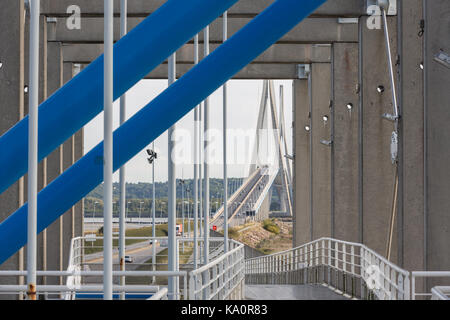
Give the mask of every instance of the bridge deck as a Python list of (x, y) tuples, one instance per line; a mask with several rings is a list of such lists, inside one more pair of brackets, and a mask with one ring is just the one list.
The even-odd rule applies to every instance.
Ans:
[(247, 300), (347, 300), (348, 298), (337, 293), (321, 285), (311, 285), (246, 285), (245, 290), (245, 296)]

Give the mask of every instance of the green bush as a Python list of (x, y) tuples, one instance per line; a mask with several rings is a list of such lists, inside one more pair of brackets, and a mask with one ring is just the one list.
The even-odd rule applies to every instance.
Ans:
[(278, 225), (273, 221), (275, 220), (267, 219), (263, 221), (263, 228), (268, 231), (277, 235), (280, 233), (280, 229)]

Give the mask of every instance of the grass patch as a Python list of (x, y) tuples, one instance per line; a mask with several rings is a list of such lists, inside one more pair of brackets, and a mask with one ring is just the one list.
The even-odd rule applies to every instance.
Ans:
[(233, 239), (237, 239), (239, 235), (239, 233), (237, 229), (233, 227), (232, 227), (228, 229), (228, 233), (229, 237)]
[(274, 219), (267, 219), (263, 221), (263, 228), (268, 231), (277, 235), (281, 232), (280, 227), (275, 223)]

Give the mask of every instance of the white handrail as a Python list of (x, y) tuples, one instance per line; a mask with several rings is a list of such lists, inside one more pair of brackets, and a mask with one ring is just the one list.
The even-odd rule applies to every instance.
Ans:
[(229, 240), (231, 250), (207, 264), (189, 273), (189, 299), (194, 300), (201, 299), (205, 300), (222, 299), (243, 299), (244, 274), (245, 260), (244, 245), (233, 240)]
[(369, 295), (374, 295), (379, 299), (410, 299), (410, 273), (400, 268), (372, 250), (362, 244), (345, 241), (324, 237), (301, 246), (266, 256), (258, 257), (246, 260), (246, 272), (247, 280), (252, 283), (277, 283), (282, 284), (294, 281), (305, 283), (310, 282), (324, 283), (343, 292), (355, 296), (357, 290), (352, 282), (350, 291), (346, 280), (349, 276), (361, 282), (360, 296), (364, 290)]

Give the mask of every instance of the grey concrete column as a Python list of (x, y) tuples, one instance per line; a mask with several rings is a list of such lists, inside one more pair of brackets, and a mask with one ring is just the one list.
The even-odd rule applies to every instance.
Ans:
[[(63, 270), (63, 237), (64, 231), (63, 227), (64, 217), (62, 216), (51, 224), (47, 229), (47, 270)], [(48, 43), (48, 59), (47, 63), (48, 69), (48, 82), (47, 95), (50, 96), (62, 85), (62, 58), (61, 43)], [(64, 149), (64, 145), (62, 145), (52, 152), (47, 158), (47, 183), (49, 184), (59, 176), (63, 171)], [(52, 277), (47, 277), (47, 284), (61, 284), (62, 278)]]
[[(330, 112), (331, 92), (331, 65), (328, 63), (313, 63), (311, 69), (312, 115), (312, 124), (311, 128), (312, 140), (312, 146), (311, 150), (312, 154), (312, 202), (313, 228), (312, 239), (331, 236), (331, 147), (321, 143), (321, 140), (330, 141), (331, 137), (331, 116)], [(324, 121), (325, 116), (328, 120)]]
[[(76, 218), (75, 211), (75, 207), (74, 206), (64, 214), (63, 227), (63, 255), (62, 257), (63, 261), (62, 263), (64, 271), (68, 267), (68, 263), (70, 252), (71, 239), (72, 239), (75, 233)], [(67, 170), (74, 162), (75, 156), (74, 151), (75, 135), (74, 135), (64, 143), (63, 150), (64, 150), (63, 161), (63, 171)], [(72, 79), (73, 73), (73, 64), (62, 63), (63, 59), (61, 59), (60, 67), (61, 77), (61, 86)], [(61, 50), (61, 58), (62, 56), (62, 48)]]
[(308, 80), (293, 80), (293, 120), (294, 118), (293, 139), (294, 145), (293, 186), (294, 198), (293, 205), (294, 209), (293, 220), (293, 247), (309, 242), (311, 237), (309, 228), (310, 224), (310, 185), (309, 181), (310, 173), (310, 132), (305, 129), (311, 127), (310, 121), (309, 108)]
[[(73, 236), (76, 237), (83, 236), (84, 232), (84, 202), (82, 198), (74, 207), (74, 220), (72, 228), (73, 228)], [(77, 162), (80, 159), (84, 156), (84, 128), (82, 128), (71, 138), (72, 146), (72, 151), (73, 163)], [(81, 69), (77, 71), (73, 63), (64, 63), (64, 75), (63, 79), (65, 83), (72, 79), (77, 74), (75, 73), (83, 69), (80, 65)]]
[[(42, 103), (47, 97), (47, 30), (46, 17), (41, 15), (39, 21), (40, 26), (39, 45), (39, 103)], [(46, 229), (39, 234), (37, 238), (37, 270), (47, 270), (47, 250), (48, 246)], [(38, 192), (47, 186), (47, 159), (43, 159), (38, 165)], [(36, 283), (43, 284), (45, 283), (45, 279), (39, 276)], [(28, 65), (28, 60), (26, 62)]]
[(359, 238), (358, 190), (359, 186), (358, 181), (358, 107), (359, 103), (358, 84), (358, 44), (352, 43), (335, 43), (333, 47), (333, 125), (333, 175), (332, 196), (334, 200), (332, 227), (334, 225), (333, 237), (339, 239), (347, 241), (358, 242)]
[[(394, 167), (391, 162), (390, 147), (390, 139), (394, 128), (393, 123), (381, 118), (384, 113), (392, 113), (391, 93), (386, 51), (383, 29), (367, 29), (366, 24), (366, 18), (361, 18), (362, 28), (360, 43), (362, 81), (361, 85), (362, 111), (362, 158), (362, 197), (363, 243), (380, 254), (385, 254), (391, 214), (391, 208), (394, 186)], [(388, 21), (391, 39), (390, 39), (393, 56), (397, 57), (397, 28), (396, 17), (388, 17)], [(397, 238), (394, 236), (391, 261), (397, 262)], [(380, 93), (376, 90), (378, 86), (384, 87), (384, 92)]]
[[(448, 168), (450, 161), (450, 150), (449, 146), (450, 136), (450, 111), (449, 107), (450, 95), (449, 85), (450, 81), (450, 69), (434, 60), (435, 55), (439, 54), (441, 50), (450, 55), (450, 46), (449, 27), (450, 21), (450, 2), (445, 0), (425, 1), (425, 3), (425, 87), (425, 166), (426, 188), (425, 193), (426, 197), (425, 216), (426, 244), (425, 248), (426, 258), (425, 269), (430, 270), (450, 270), (450, 256), (448, 247), (450, 242), (450, 216), (449, 212), (450, 204), (450, 172)], [(428, 284), (429, 288), (435, 285), (449, 285), (450, 281), (446, 279), (429, 280)]]
[(423, 18), (423, 0), (418, 0), (400, 1), (399, 13), (401, 17), (399, 28), (401, 35), (399, 43), (399, 50), (401, 62), (399, 91), (401, 111), (400, 158), (400, 173), (399, 196), (398, 232), (399, 244), (399, 265), (408, 270), (424, 270), (425, 266), (424, 253), (424, 158), (424, 118), (423, 77), (424, 73), (420, 66), (423, 61), (423, 36), (419, 35), (420, 23)]
[[(23, 1), (11, 0), (2, 1), (2, 10), (0, 10), (0, 42), (7, 45), (0, 46), (0, 90), (1, 94), (0, 107), (0, 135), (3, 134), (24, 117), (25, 112), (24, 107), (24, 16), (24, 6)], [(17, 182), (0, 195), (0, 221), (2, 221), (21, 206), (24, 202), (24, 189), (23, 178), (21, 182)], [(19, 252), (1, 265), (0, 269), (5, 270), (14, 270), (23, 269), (23, 261), (21, 264)], [(2, 284), (18, 284), (19, 279), (9, 278), (7, 279), (2, 279)]]

